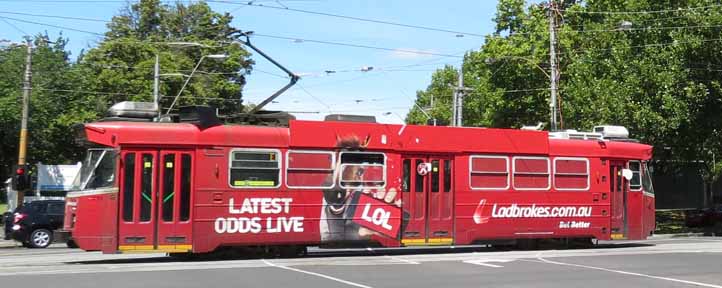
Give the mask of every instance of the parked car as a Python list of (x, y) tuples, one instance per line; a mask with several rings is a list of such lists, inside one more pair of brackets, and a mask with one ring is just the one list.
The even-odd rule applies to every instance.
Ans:
[(61, 200), (39, 200), (27, 203), (15, 210), (13, 218), (11, 238), (24, 244), (22, 246), (33, 248), (46, 248), (55, 240), (67, 239), (67, 235), (62, 234), (57, 230), (63, 227), (64, 213), (65, 202)]
[(704, 227), (713, 226), (718, 223), (722, 223), (722, 206), (718, 206), (714, 208), (710, 208), (702, 210), (697, 210), (687, 211), (685, 214), (685, 223), (687, 227)]

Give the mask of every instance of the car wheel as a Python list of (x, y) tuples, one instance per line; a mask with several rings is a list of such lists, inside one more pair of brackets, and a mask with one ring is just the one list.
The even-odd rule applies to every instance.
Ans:
[(36, 248), (45, 248), (49, 246), (52, 242), (52, 232), (46, 229), (39, 228), (33, 231), (30, 235), (29, 243), (31, 247)]

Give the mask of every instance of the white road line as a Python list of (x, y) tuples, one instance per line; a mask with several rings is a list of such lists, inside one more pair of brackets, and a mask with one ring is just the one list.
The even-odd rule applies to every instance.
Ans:
[(577, 267), (597, 270), (627, 275), (636, 276), (668, 281), (681, 283), (699, 286), (705, 287), (718, 288), (722, 288), (722, 286), (718, 285), (685, 280), (667, 277), (657, 276), (639, 273), (619, 270), (616, 270), (599, 267), (585, 265), (568, 263), (559, 262), (545, 259), (541, 257), (537, 257), (538, 260), (544, 263), (551, 264), (566, 266)]
[(490, 267), (497, 268), (503, 268), (504, 266), (487, 263), (490, 262), (498, 262), (505, 263), (510, 262), (515, 260), (513, 259), (480, 259), (478, 260), (469, 260), (461, 261), (464, 263), (477, 265)]
[(397, 261), (404, 262), (404, 263), (417, 265), (421, 263), (418, 262), (409, 260), (397, 257), (390, 256), (386, 256), (392, 260)]
[(481, 262), (465, 261), (463, 262), (465, 263), (477, 265), (490, 267), (495, 268), (503, 268), (503, 266), (491, 264)]
[(291, 267), (279, 265), (274, 264), (264, 259), (261, 260), (269, 266), (297, 272), (311, 275), (327, 279), (346, 284), (352, 286), (363, 288), (373, 288), (373, 287), (353, 282), (341, 279), (326, 275), (309, 271), (307, 271)]

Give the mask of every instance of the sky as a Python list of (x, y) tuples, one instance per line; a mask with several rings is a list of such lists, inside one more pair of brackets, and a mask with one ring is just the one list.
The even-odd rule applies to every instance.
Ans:
[[(245, 5), (248, 1), (228, 0), (208, 3), (217, 12), (230, 12), (234, 17), (232, 26), (245, 31), (253, 31), (258, 35), (251, 38), (252, 43), (302, 78), (297, 85), (276, 99), (265, 109), (290, 111), (299, 119), (321, 119), (328, 114), (374, 115), (380, 123), (401, 123), (413, 105), (416, 91), (425, 89), (430, 82), (433, 71), (446, 65), (460, 66), (464, 52), (479, 49), (487, 35), (493, 32), (497, 0), (461, 0), (439, 1), (417, 0), (290, 0), (280, 1), (256, 0), (253, 6)], [(106, 31), (105, 23), (14, 14), (7, 13), (19, 13), (100, 19), (109, 20), (128, 4), (125, 0), (0, 0), (0, 18), (0, 35), (0, 39), (22, 42), (24, 34), (48, 33), (51, 39), (62, 35), (70, 40), (67, 47), (75, 58), (82, 49), (94, 47), (101, 40), (99, 36), (70, 29), (101, 33)], [(258, 103), (287, 83), (288, 79), (278, 77), (284, 73), (257, 55), (253, 55), (256, 64), (243, 93), (245, 103)], [(384, 24), (265, 7), (261, 5), (340, 15), (452, 31), (446, 32)], [(316, 43), (311, 40), (366, 46), (367, 48)], [(18, 20), (35, 22), (66, 27), (62, 29)]]

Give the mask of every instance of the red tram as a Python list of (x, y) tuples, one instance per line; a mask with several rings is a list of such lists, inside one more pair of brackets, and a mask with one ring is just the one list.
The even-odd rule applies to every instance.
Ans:
[(203, 253), (226, 247), (268, 246), (291, 247), (338, 244), (397, 246), (424, 245), (462, 245), (494, 240), (558, 238), (643, 239), (655, 230), (654, 196), (647, 164), (651, 156), (652, 147), (623, 138), (615, 138), (603, 127), (596, 133), (554, 132), (501, 129), (399, 125), (337, 121), (291, 121), (288, 127), (220, 125), (205, 128), (189, 123), (125, 122), (118, 121), (84, 124), (78, 136), (90, 147), (78, 181), (78, 191), (67, 194), (65, 229), (71, 232), (73, 240), (84, 250), (100, 250), (106, 253), (131, 252)]

